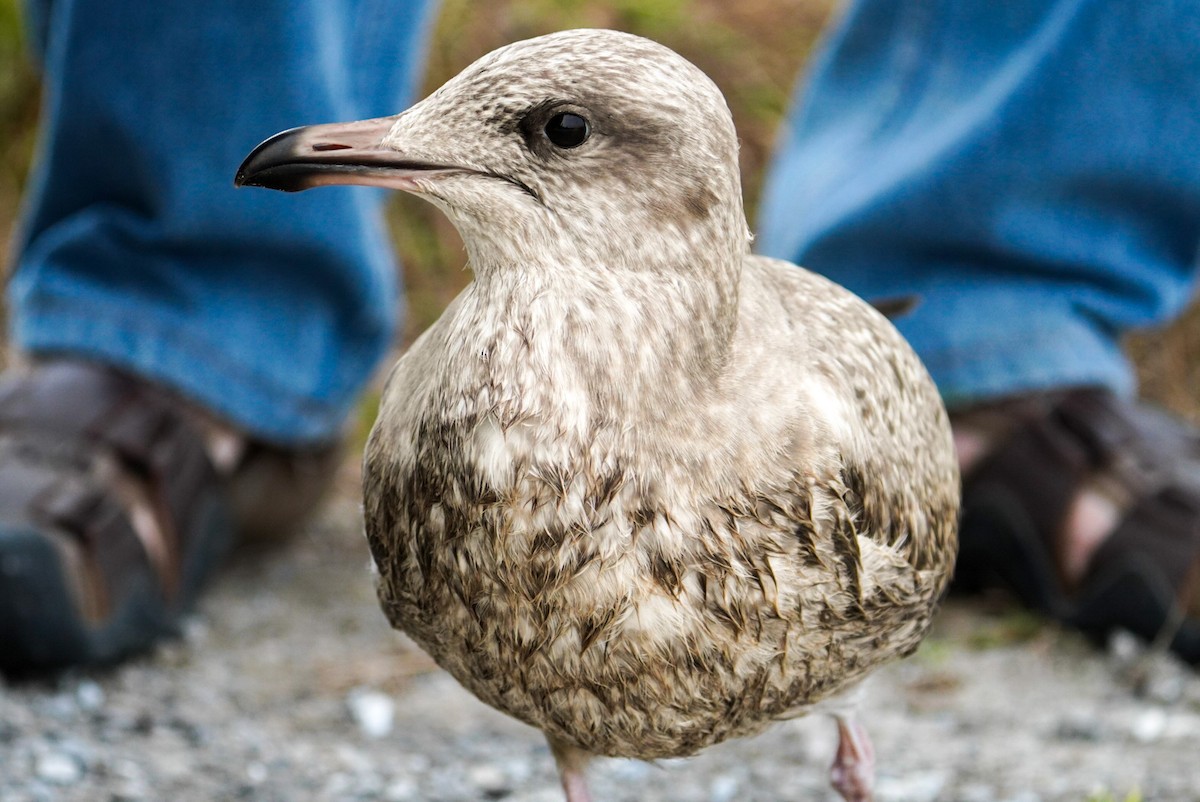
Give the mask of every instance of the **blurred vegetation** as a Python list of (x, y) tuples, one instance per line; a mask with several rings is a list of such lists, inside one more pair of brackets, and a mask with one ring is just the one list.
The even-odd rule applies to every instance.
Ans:
[(38, 106), (37, 82), (32, 63), (24, 49), (23, 23), (18, 0), (0, 0), (0, 231), (7, 242), (32, 153)]
[[(726, 94), (741, 137), (741, 164), (751, 221), (772, 145), (791, 96), (793, 83), (837, 0), (576, 0), (502, 0), (487, 4), (462, 0), (445, 0), (430, 50), (425, 89), (431, 90), (483, 54), (505, 43), (561, 29), (582, 26), (617, 28), (648, 36), (673, 48), (705, 70)], [(391, 216), (397, 249), (404, 265), (409, 301), (408, 325), (400, 337), (407, 342), (432, 322), (468, 279), (461, 242), (450, 225), (433, 207), (408, 196), (398, 196)], [(0, 0), (0, 234), (8, 241), (33, 149), (38, 103), (37, 74), (23, 48), (23, 29), (19, 0)], [(1194, 310), (1165, 333), (1141, 335), (1130, 342), (1147, 395), (1200, 421), (1200, 313)]]
[(1089, 795), (1086, 802), (1143, 802), (1144, 798), (1139, 789), (1134, 789), (1123, 797), (1114, 795), (1111, 791), (1105, 790), (1099, 790)]

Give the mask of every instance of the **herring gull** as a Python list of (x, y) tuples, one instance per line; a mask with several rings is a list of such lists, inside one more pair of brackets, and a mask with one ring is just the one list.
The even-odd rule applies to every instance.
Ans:
[(238, 171), (237, 183), (293, 191), (335, 183), (392, 187), (424, 197), (447, 213), (462, 235), (475, 279), (395, 365), (364, 458), (365, 522), (384, 612), (477, 697), (546, 733), (570, 802), (588, 799), (582, 769), (590, 755), (672, 758), (818, 708), (836, 715), (840, 739), (832, 780), (846, 800), (870, 800), (870, 743), (839, 698), (878, 665), (914, 651), (951, 576), (959, 480), (945, 411), (923, 366), (884, 316), (836, 284), (792, 264), (751, 254), (740, 186), (735, 129), (722, 94), (700, 70), (662, 45), (633, 35), (603, 30), (573, 30), (511, 44), (480, 59), (427, 98), (396, 117), (292, 129), (262, 143)]

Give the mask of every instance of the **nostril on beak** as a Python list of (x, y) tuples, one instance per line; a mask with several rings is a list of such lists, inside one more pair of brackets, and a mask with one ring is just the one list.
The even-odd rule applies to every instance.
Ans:
[(353, 146), (337, 143), (317, 143), (312, 146), (312, 150), (319, 152), (333, 151), (347, 149), (349, 149)]

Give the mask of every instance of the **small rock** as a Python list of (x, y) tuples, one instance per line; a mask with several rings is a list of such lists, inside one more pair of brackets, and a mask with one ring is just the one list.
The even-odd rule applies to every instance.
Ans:
[(432, 762), (428, 755), (420, 753), (409, 753), (411, 754), (399, 755), (393, 760), (389, 761), (389, 764), (394, 770), (415, 775), (419, 775), (429, 771)]
[(142, 711), (136, 715), (130, 725), (130, 730), (138, 735), (147, 736), (153, 733), (155, 726), (155, 720), (153, 715), (146, 711)]
[(345, 769), (358, 775), (365, 775), (370, 773), (373, 769), (372, 761), (366, 753), (347, 744), (338, 744), (334, 751), (339, 762)]
[(109, 771), (113, 776), (140, 786), (145, 784), (145, 771), (139, 763), (129, 758), (120, 758), (109, 764)]
[(35, 769), (37, 776), (42, 780), (53, 785), (64, 786), (73, 785), (81, 779), (84, 773), (82, 765), (71, 755), (57, 751), (48, 751), (37, 758)]
[(192, 747), (199, 747), (205, 744), (208, 739), (205, 730), (189, 718), (176, 715), (171, 717), (166, 723), (168, 727), (177, 733)]
[(1134, 721), (1131, 727), (1131, 733), (1134, 739), (1140, 743), (1146, 744), (1153, 743), (1161, 739), (1167, 727), (1167, 715), (1161, 708), (1151, 708), (1141, 713)]
[(112, 785), (112, 795), (109, 802), (139, 802), (153, 798), (148, 784), (142, 777), (130, 777), (118, 778)]
[(901, 800), (908, 802), (931, 802), (938, 797), (948, 778), (945, 773), (938, 771), (923, 771), (899, 776), (881, 777), (876, 785), (879, 798)]
[(193, 651), (187, 642), (181, 641), (164, 641), (159, 644), (155, 653), (155, 661), (158, 665), (173, 669), (179, 669), (189, 665), (193, 657)]
[(184, 640), (193, 646), (203, 645), (208, 640), (209, 632), (209, 627), (201, 617), (193, 615), (185, 618), (182, 624), (182, 631)]
[(41, 782), (31, 781), (25, 787), (21, 789), (19, 795), (7, 795), (3, 798), (3, 802), (57, 802), (59, 795), (58, 791)]
[(1165, 729), (1164, 737), (1182, 740), (1189, 740), (1193, 741), (1200, 740), (1200, 717), (1194, 714), (1175, 712), (1170, 718)]
[(323, 790), (323, 796), (327, 797), (336, 798), (346, 795), (352, 787), (353, 783), (352, 777), (344, 772), (335, 772), (326, 779)]
[(1012, 796), (1004, 798), (1002, 802), (1041, 802), (1041, 797), (1037, 794), (1031, 791), (1022, 791)]
[(710, 802), (730, 802), (738, 797), (741, 782), (741, 778), (731, 773), (725, 773), (714, 778), (710, 787)]
[(544, 788), (536, 789), (526, 794), (521, 795), (518, 802), (562, 802), (563, 796), (563, 792), (556, 787), (546, 787)]
[(477, 788), (487, 796), (494, 798), (506, 795), (511, 792), (511, 783), (507, 774), (502, 768), (494, 764), (482, 764), (470, 768), (468, 772), (468, 778), (471, 784)]
[(996, 797), (996, 793), (994, 788), (988, 785), (980, 783), (971, 783), (961, 787), (958, 791), (958, 798), (963, 802), (992, 802)]
[(248, 764), (246, 768), (246, 776), (249, 782), (254, 785), (259, 785), (267, 780), (269, 772), (266, 765), (261, 762), (256, 761)]
[(67, 693), (57, 693), (42, 700), (40, 712), (49, 717), (61, 721), (67, 721), (73, 718), (77, 712), (76, 701)]
[(348, 693), (346, 702), (352, 717), (365, 736), (375, 739), (385, 737), (393, 731), (395, 716), (395, 701), (389, 696), (376, 690), (365, 688), (355, 688)]
[(364, 802), (373, 802), (378, 799), (383, 789), (384, 783), (383, 778), (373, 771), (356, 775), (352, 791), (354, 799)]
[(1113, 631), (1109, 637), (1107, 645), (1108, 656), (1118, 664), (1128, 664), (1133, 662), (1144, 650), (1142, 643), (1136, 636), (1127, 631), (1118, 629)]
[(171, 781), (186, 782), (187, 778), (195, 773), (196, 768), (194, 759), (187, 751), (176, 749), (165, 749), (159, 751), (154, 761), (153, 771), (156, 776)]
[(511, 783), (516, 784), (524, 783), (533, 775), (533, 767), (529, 759), (522, 757), (516, 757), (505, 762), (505, 770), (509, 778)]
[(1150, 672), (1146, 679), (1142, 690), (1145, 698), (1156, 703), (1166, 705), (1175, 705), (1183, 698), (1187, 680), (1182, 670), (1172, 664)]
[[(617, 780), (623, 783), (635, 783), (643, 780), (648, 776), (652, 769), (651, 765), (645, 762), (629, 759), (619, 759), (606, 762), (606, 768)], [(659, 761), (657, 765), (661, 767), (668, 761)]]
[(387, 785), (383, 793), (383, 799), (387, 802), (408, 802), (419, 799), (419, 788), (417, 782), (411, 778), (403, 777), (405, 778), (397, 778)]
[(81, 710), (88, 712), (93, 712), (100, 709), (104, 705), (106, 698), (104, 691), (97, 683), (91, 680), (82, 680), (75, 689), (75, 697), (76, 703)]
[(1061, 740), (1095, 742), (1101, 739), (1102, 729), (1100, 723), (1094, 716), (1070, 713), (1060, 721), (1055, 729), (1055, 737)]

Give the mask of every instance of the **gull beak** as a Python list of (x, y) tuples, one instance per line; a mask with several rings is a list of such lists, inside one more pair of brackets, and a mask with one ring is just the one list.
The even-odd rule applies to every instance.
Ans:
[(386, 117), (354, 122), (317, 125), (295, 128), (274, 135), (257, 146), (245, 159), (235, 175), (234, 186), (252, 186), (294, 192), (320, 186), (350, 184), (382, 187), (410, 191), (420, 191), (414, 179), (459, 170), (455, 167), (406, 158), (404, 154), (383, 144), (397, 117)]

